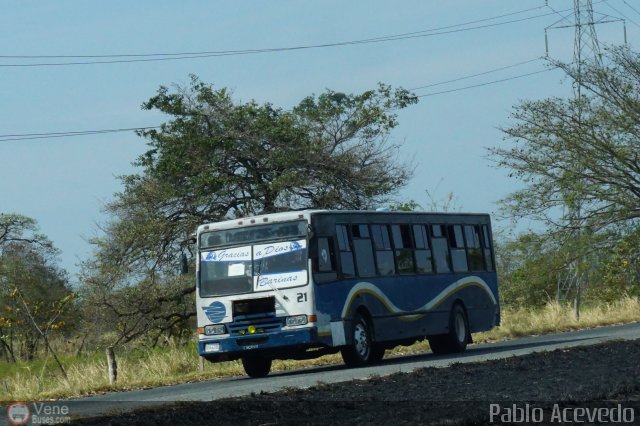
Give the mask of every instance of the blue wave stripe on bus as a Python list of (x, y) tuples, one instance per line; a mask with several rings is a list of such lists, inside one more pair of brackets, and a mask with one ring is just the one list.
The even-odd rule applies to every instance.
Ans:
[[(363, 294), (370, 294), (382, 303), (391, 314), (401, 316), (406, 320), (414, 320), (423, 317), (425, 313), (434, 309), (455, 293), (465, 288), (473, 286), (481, 288), (489, 297), (495, 306), (497, 301), (491, 289), (483, 279), (477, 276), (471, 276), (460, 279), (446, 287), (423, 306), (409, 310), (402, 309), (395, 305), (384, 293), (379, 287), (369, 282), (361, 282), (354, 286), (348, 294), (341, 313), (341, 317), (345, 318), (358, 295)], [(416, 311), (423, 313), (415, 314)]]

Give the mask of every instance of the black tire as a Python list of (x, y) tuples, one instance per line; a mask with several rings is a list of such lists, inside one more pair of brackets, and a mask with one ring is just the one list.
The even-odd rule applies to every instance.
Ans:
[(470, 339), (470, 335), (467, 316), (463, 307), (459, 304), (455, 304), (451, 311), (449, 321), (449, 333), (442, 335), (428, 337), (430, 348), (434, 354), (444, 354), (464, 352)]
[(431, 351), (436, 355), (449, 353), (448, 346), (446, 339), (447, 335), (439, 335), (433, 336), (428, 337), (428, 340)]
[(380, 362), (383, 358), (385, 353), (385, 348), (379, 344), (373, 342), (372, 347), (371, 353), (369, 361), (371, 363), (376, 363)]
[(269, 374), (271, 367), (272, 363), (272, 359), (256, 356), (248, 356), (242, 358), (243, 367), (247, 375), (253, 378), (258, 378), (265, 377)]
[(353, 325), (351, 332), (352, 343), (341, 349), (341, 353), (343, 360), (348, 367), (358, 367), (366, 365), (374, 361), (375, 357), (379, 357), (379, 361), (385, 353), (383, 349), (381, 354), (379, 349), (373, 345), (371, 327), (365, 318), (358, 313), (353, 321)]

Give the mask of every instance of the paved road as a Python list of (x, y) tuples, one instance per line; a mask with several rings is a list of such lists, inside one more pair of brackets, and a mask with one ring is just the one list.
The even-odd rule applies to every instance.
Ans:
[[(522, 338), (496, 343), (470, 345), (465, 353), (451, 356), (438, 356), (428, 353), (385, 359), (380, 365), (356, 369), (348, 369), (341, 365), (309, 368), (273, 374), (263, 379), (250, 379), (246, 377), (236, 377), (135, 391), (111, 393), (104, 395), (60, 401), (56, 404), (68, 405), (70, 414), (74, 417), (118, 413), (144, 407), (155, 407), (178, 401), (208, 401), (233, 396), (240, 396), (263, 392), (273, 392), (287, 387), (306, 388), (318, 384), (318, 382), (331, 383), (366, 379), (372, 376), (382, 376), (400, 372), (410, 372), (421, 367), (446, 367), (454, 363), (474, 362), (505, 358), (535, 352), (546, 351), (583, 345), (591, 345), (606, 341), (622, 339), (640, 339), (640, 324), (629, 324), (619, 326), (603, 327), (594, 329)], [(3, 408), (0, 412), (0, 422), (6, 418)]]

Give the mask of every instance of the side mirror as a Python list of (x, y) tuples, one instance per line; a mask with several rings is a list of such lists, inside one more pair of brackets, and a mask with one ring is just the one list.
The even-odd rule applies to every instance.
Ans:
[(181, 256), (181, 272), (183, 275), (188, 274), (189, 270), (187, 255), (184, 253), (182, 253)]

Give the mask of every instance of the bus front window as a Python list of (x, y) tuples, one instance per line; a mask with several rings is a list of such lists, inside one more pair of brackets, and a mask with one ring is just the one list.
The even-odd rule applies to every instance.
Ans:
[(254, 259), (256, 270), (256, 274), (263, 275), (293, 272), (307, 269), (307, 265), (306, 261), (307, 257), (306, 240), (300, 240), (296, 241), (292, 241), (258, 245), (254, 245)]
[(253, 288), (252, 277), (252, 265), (251, 246), (243, 246), (230, 249), (218, 250), (201, 252), (200, 285), (200, 293), (201, 297), (218, 296), (251, 292)]

